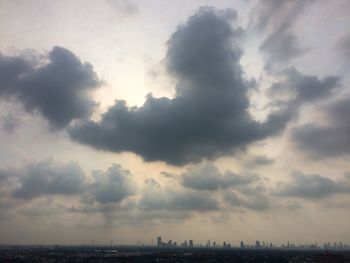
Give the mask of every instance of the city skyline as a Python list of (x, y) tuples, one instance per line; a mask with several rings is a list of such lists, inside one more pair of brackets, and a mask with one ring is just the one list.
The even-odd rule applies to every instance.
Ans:
[(301, 0), (192, 0), (188, 1), (138, 0), (67, 0), (51, 1), (1, 0), (0, 8), (0, 244), (83, 244), (93, 240), (97, 245), (112, 239), (114, 244), (156, 243), (155, 236), (170, 237), (179, 247), (187, 237), (194, 245), (217, 242), (240, 246), (240, 241), (255, 246), (257, 241), (279, 244), (350, 243), (350, 126), (348, 117), (350, 113), (350, 2), (346, 0), (323, 1)]

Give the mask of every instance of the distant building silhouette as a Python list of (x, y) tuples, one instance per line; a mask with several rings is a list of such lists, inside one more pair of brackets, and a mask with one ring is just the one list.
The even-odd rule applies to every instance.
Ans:
[(260, 242), (261, 241), (257, 240), (255, 246), (256, 248), (260, 248)]
[(245, 248), (244, 242), (242, 240), (240, 243), (240, 247), (241, 249)]
[(177, 246), (177, 242), (173, 242), (172, 240), (166, 241), (168, 242), (163, 242), (161, 237), (159, 235), (157, 238), (157, 247), (160, 248), (172, 247), (176, 247)]

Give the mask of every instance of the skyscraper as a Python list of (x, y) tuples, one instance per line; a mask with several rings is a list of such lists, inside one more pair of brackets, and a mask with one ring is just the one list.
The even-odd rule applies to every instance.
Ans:
[(161, 247), (162, 243), (161, 238), (159, 235), (157, 238), (157, 247)]
[(258, 248), (260, 248), (260, 241), (258, 240), (257, 239), (255, 247)]
[(242, 240), (240, 243), (240, 247), (241, 249), (245, 248), (244, 242)]

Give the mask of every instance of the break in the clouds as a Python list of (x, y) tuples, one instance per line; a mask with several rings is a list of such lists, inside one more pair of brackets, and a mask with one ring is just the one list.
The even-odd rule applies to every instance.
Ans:
[(293, 25), (302, 12), (306, 5), (310, 4), (313, 0), (299, 0), (291, 1), (269, 0), (264, 1), (255, 1), (254, 6), (251, 12), (251, 25), (260, 31), (266, 32), (267, 36), (261, 45), (260, 49), (266, 57), (266, 63), (265, 67), (268, 69), (273, 69), (276, 65), (280, 66), (286, 64), (293, 59), (305, 53), (308, 49), (301, 46), (298, 38), (293, 31)]
[(313, 175), (307, 175), (301, 172), (295, 172), (291, 174), (291, 181), (284, 183), (280, 183), (276, 192), (279, 195), (289, 197), (296, 197), (314, 199), (327, 197), (331, 195), (345, 193), (350, 194), (350, 178), (349, 174), (345, 174), (343, 179), (334, 180), (330, 178), (315, 174)]
[(243, 149), (251, 143), (266, 138), (283, 130), (291, 115), (289, 111), (279, 111), (271, 113), (263, 123), (254, 120), (248, 111), (249, 103), (247, 95), (250, 85), (243, 77), (243, 72), (239, 62), (242, 52), (238, 46), (240, 35), (242, 30), (233, 28), (235, 13), (231, 11), (218, 11), (212, 8), (202, 8), (177, 29), (169, 39), (166, 60), (168, 71), (177, 81), (175, 98), (155, 98), (150, 94), (142, 107), (128, 107), (125, 101), (118, 101), (104, 114), (99, 122), (86, 121), (68, 130), (72, 139), (99, 149), (115, 152), (130, 151), (142, 156), (145, 161), (155, 161), (160, 160), (175, 165), (181, 165), (191, 162), (197, 162), (204, 158), (211, 159)]
[(28, 58), (19, 56), (10, 56), (0, 55), (0, 97), (18, 100), (22, 103), (26, 111), (31, 112), (39, 112), (42, 116), (48, 120), (52, 128), (62, 128), (66, 126), (74, 119), (84, 118), (90, 115), (96, 103), (91, 100), (90, 93), (102, 83), (98, 79), (96, 74), (90, 64), (81, 62), (73, 53), (66, 49), (59, 47), (54, 47), (44, 62), (39, 62), (39, 65), (35, 65), (34, 61), (30, 61)]
[(310, 156), (316, 158), (335, 157), (350, 154), (350, 126), (348, 121), (350, 112), (350, 97), (345, 97), (334, 100), (322, 109), (325, 119), (324, 123), (309, 123), (295, 127), (292, 131), (292, 135), (291, 136), (293, 141), (298, 148), (306, 153)]

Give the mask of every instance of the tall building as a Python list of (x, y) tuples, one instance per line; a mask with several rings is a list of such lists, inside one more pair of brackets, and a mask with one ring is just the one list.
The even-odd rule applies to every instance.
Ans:
[(192, 248), (193, 248), (193, 240), (189, 240), (189, 247)]
[(260, 241), (258, 240), (257, 239), (255, 247), (258, 248), (260, 248)]
[(240, 247), (241, 249), (245, 248), (244, 242), (242, 240), (240, 243)]
[(157, 247), (161, 247), (162, 245), (161, 237), (159, 235), (157, 238)]

